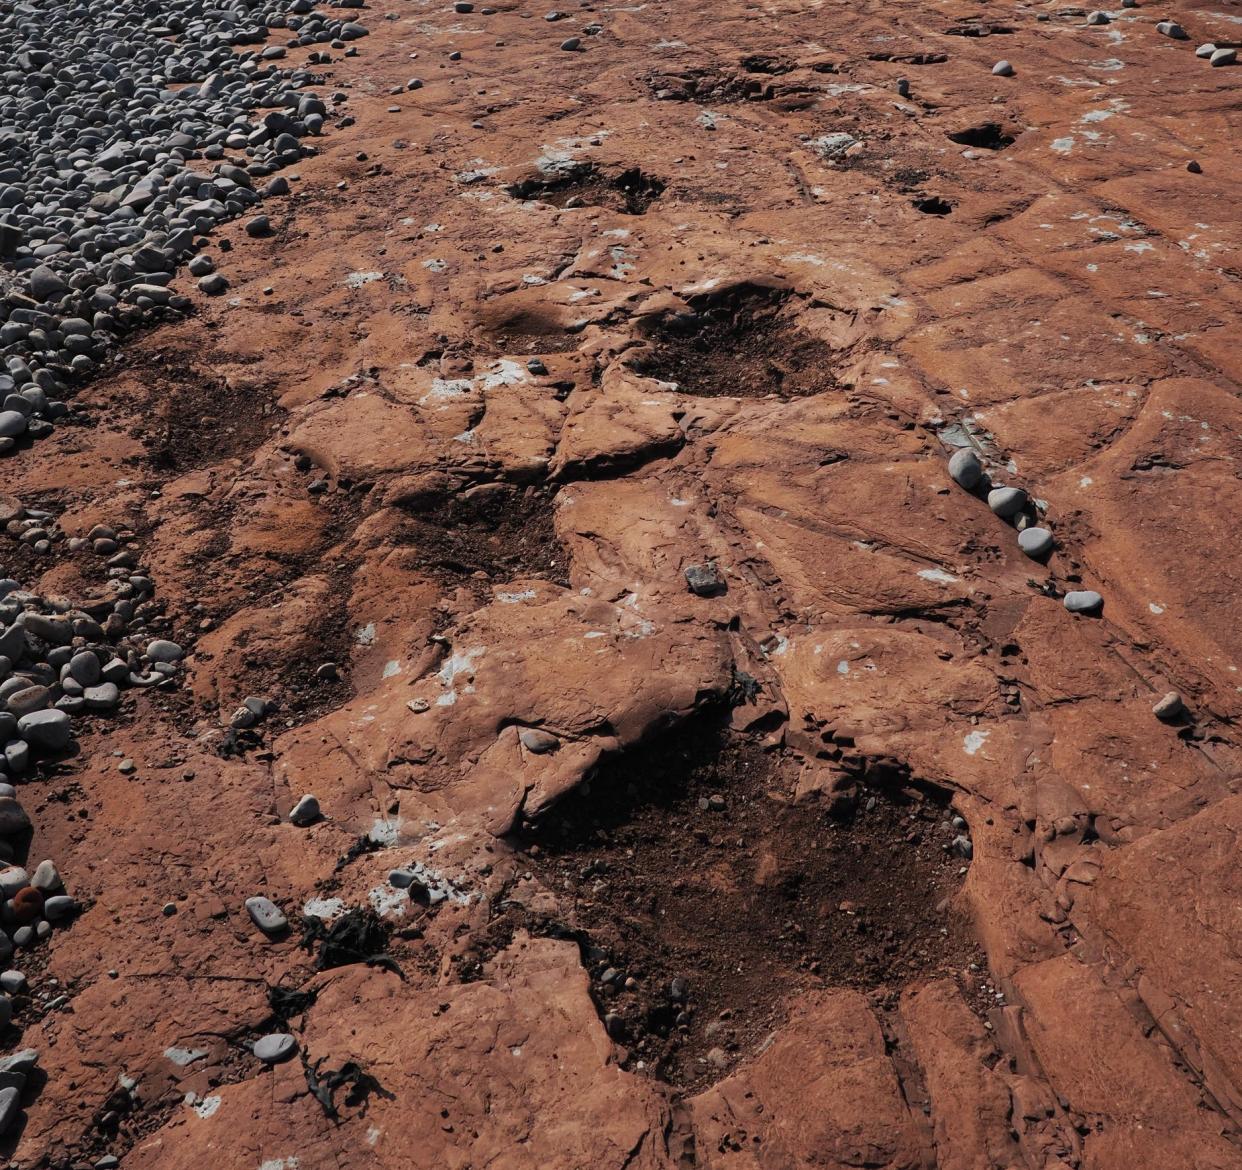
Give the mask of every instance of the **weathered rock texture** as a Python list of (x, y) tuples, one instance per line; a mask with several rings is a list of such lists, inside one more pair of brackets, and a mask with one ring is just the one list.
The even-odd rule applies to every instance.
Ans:
[[(326, 136), (263, 240), (228, 226), (230, 297), (200, 301), (195, 319), (148, 335), (77, 400), (95, 427), (66, 427), (6, 464), (6, 493), (56, 497), (71, 535), (107, 520), (133, 526), (179, 628), (199, 631), (184, 703), (148, 697), (43, 785), (35, 854), (54, 857), (89, 907), (49, 958), (72, 1003), (26, 1031), (50, 1078), (11, 1142), (16, 1166), (75, 1164), (122, 1152), (126, 1170), (392, 1168), (940, 1167), (944, 1170), (1242, 1167), (1242, 970), (1237, 935), (1239, 552), (1238, 184), (1230, 119), (1239, 74), (1196, 60), (1192, 45), (1237, 34), (1211, 6), (1176, 9), (1190, 42), (1157, 36), (1152, 9), (1124, 9), (1098, 28), (1068, 10), (1019, 7), (965, 20), (960, 5), (895, 3), (839, 9), (784, 3), (575, 8), (562, 20), (501, 0), (489, 15), (390, 0), (358, 58), (326, 67), (357, 123)], [(797, 954), (759, 1026), (750, 1000), (687, 1026), (701, 1058), (682, 1090), (638, 1067), (579, 924), (616, 873), (587, 872), (562, 885), (519, 832), (616, 756), (713, 703), (801, 778), (754, 800), (832, 807), (907, 777), (948, 795), (970, 832), (960, 889), (932, 913), (974, 940), (882, 980), (847, 978), (851, 947)], [(1042, 500), (1058, 545), (1046, 569), (1021, 554), (1012, 529), (948, 477), (942, 432), (967, 425), (999, 478)], [(397, 921), (385, 964), (314, 968), (299, 940), (306, 919), (370, 904)], [(726, 802), (679, 881), (717, 881), (726, 908), (751, 879), (723, 878), (733, 807)], [(822, 918), (860, 914), (879, 943), (901, 902), (823, 904)], [(261, 892), (291, 917), (287, 938), (259, 936), (243, 903)], [(258, 693), (279, 704), (245, 739), (223, 732), (240, 699)], [(247, 1047), (272, 1030), (296, 1035), (300, 1057), (265, 1069)], [(1102, 618), (1069, 615), (1043, 584), (1102, 592)], [(114, 1133), (96, 1125), (124, 1073), (138, 1096)], [(303, 829), (285, 819), (303, 792), (318, 796), (324, 819)], [(684, 570), (712, 564), (725, 587), (696, 596)], [(823, 847), (828, 872), (865, 865), (866, 851)], [(1190, 714), (1165, 724), (1150, 709), (1172, 687)], [(72, 566), (55, 565), (33, 587), (71, 592)], [(385, 881), (401, 865), (422, 875), (412, 900)], [(763, 904), (779, 930), (791, 888), (775, 884)], [(634, 905), (635, 938), (658, 937), (659, 918)], [(318, 996), (270, 1000), (270, 986)]]

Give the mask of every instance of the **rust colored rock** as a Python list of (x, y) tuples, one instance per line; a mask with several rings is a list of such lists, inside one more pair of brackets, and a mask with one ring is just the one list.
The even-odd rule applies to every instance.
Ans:
[(44, 896), (40, 891), (28, 885), (13, 895), (12, 904), (14, 920), (20, 924), (24, 924), (32, 922), (42, 915), (44, 904)]

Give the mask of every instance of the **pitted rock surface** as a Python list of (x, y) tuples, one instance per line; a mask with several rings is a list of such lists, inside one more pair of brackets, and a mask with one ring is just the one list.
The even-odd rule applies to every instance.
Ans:
[[(1228, 12), (988, 12), (896, 1), (841, 10), (727, 0), (702, 14), (668, 2), (571, 10), (265, 3), (193, 12), (230, 30), (221, 51), (255, 54), (237, 88), (274, 101), (196, 140), (100, 157), (104, 90), (55, 143), (0, 117), (0, 148), (23, 156), (0, 176), (0, 270), (11, 304), (0, 339), (24, 365), (0, 371), (0, 447), (6, 452), (0, 598), (28, 591), (49, 604), (0, 632), (14, 695), (58, 686), (73, 710), (0, 711), (7, 744), (26, 720), (0, 815), (34, 920), (21, 924), (12, 1044), (35, 1055), (0, 1075), (47, 1082), (2, 1103), (12, 1164), (289, 1170), (485, 1165), (549, 1170), (781, 1170), (792, 1165), (1108, 1170), (1242, 1167), (1242, 962), (1236, 953), (1240, 592), (1238, 193), (1228, 111), (1239, 75), (1194, 54), (1237, 39)], [(125, 341), (76, 296), (90, 243), (21, 169), (31, 154), (69, 191), (97, 177), (96, 217), (121, 223), (140, 169), (164, 162), (215, 168), (193, 236), (162, 269), (123, 228), (126, 303), (193, 313)], [(171, 1), (145, 6), (140, 38), (156, 106), (205, 83), (182, 57), (212, 29), (186, 30)], [(123, 644), (62, 618), (93, 587), (131, 579), (150, 634)], [(34, 48), (0, 82), (50, 118), (78, 92)], [(288, 200), (217, 199), (257, 163), (290, 165)], [(284, 101), (277, 66), (317, 92), (325, 111)], [(246, 906), (262, 890), (289, 928), (265, 933)], [(293, 111), (306, 133), (276, 151), (273, 110)], [(1062, 600), (1089, 589), (1107, 604), (1088, 620)], [(262, 1063), (269, 1037), (294, 1037), (290, 1060)], [(130, 184), (115, 194), (93, 169), (115, 164)], [(312, 10), (331, 35), (295, 44)]]

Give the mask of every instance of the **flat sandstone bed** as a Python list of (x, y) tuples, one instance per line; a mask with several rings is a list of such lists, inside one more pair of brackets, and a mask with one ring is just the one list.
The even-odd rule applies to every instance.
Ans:
[[(3, 626), (3, 938), (13, 940), (1, 980), (0, 1153), (13, 1167), (148, 1170), (791, 1170), (796, 1167), (968, 1170), (1193, 1170), (1242, 1167), (1242, 955), (1238, 946), (1242, 667), (1239, 589), (1242, 189), (1236, 166), (1239, 18), (1216, 5), (1088, 11), (1045, 4), (676, 4), (328, 4), (149, 5), (128, 64), (148, 81), (83, 83), (71, 56), (113, 6), (64, 4), (63, 45), (32, 49), (32, 6), (0, 0), (11, 65), (0, 92), (0, 294)], [(187, 133), (160, 112), (179, 101), (200, 121)], [(98, 167), (141, 185), (117, 196)]]

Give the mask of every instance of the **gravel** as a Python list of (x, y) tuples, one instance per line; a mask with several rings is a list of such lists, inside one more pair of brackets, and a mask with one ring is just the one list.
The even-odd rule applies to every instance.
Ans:
[[(68, 400), (127, 333), (152, 318), (183, 313), (193, 302), (169, 287), (178, 269), (199, 252), (218, 225), (255, 211), (265, 196), (287, 190), (287, 184), (259, 183), (307, 153), (303, 140), (322, 131), (329, 107), (309, 69), (277, 64), (290, 46), (339, 44), (366, 36), (366, 26), (294, 0), (251, 0), (231, 5), (191, 0), (135, 5), (106, 0), (20, 0), (0, 5), (0, 285), (0, 384), (14, 383), (0, 418), (0, 454), (46, 433), (72, 409)], [(227, 289), (216, 279), (205, 292)]]

